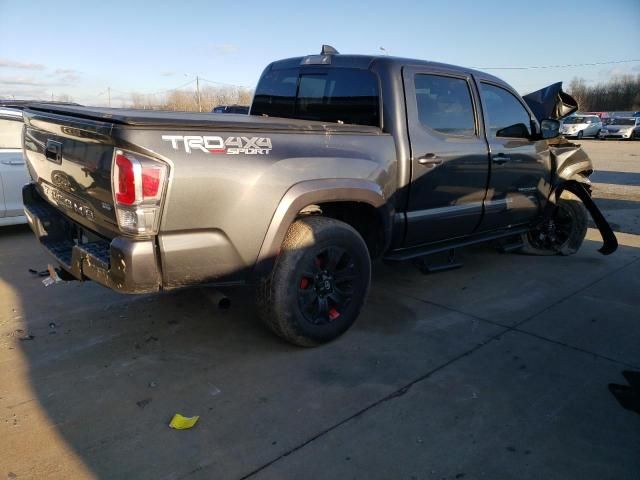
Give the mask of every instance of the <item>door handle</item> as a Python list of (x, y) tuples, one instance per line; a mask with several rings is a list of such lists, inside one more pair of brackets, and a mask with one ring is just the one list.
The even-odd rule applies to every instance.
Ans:
[(501, 153), (492, 156), (492, 162), (496, 164), (501, 165), (507, 162), (511, 161), (511, 157), (505, 156), (505, 155)]
[(25, 162), (24, 161), (16, 160), (4, 160), (0, 163), (7, 165), (24, 165)]
[(443, 163), (443, 160), (439, 158), (436, 154), (432, 153), (428, 153), (418, 159), (418, 163), (422, 165), (428, 166), (431, 168), (433, 168)]

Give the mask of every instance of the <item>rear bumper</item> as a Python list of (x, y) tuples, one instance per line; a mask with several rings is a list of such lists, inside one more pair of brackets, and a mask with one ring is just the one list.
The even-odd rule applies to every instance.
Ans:
[(101, 239), (80, 243), (77, 239), (77, 227), (61, 213), (42, 199), (36, 190), (34, 184), (27, 184), (23, 189), (24, 208), (28, 223), (45, 249), (52, 255), (59, 267), (78, 280), (91, 280), (116, 291), (124, 293), (146, 293), (159, 291), (161, 283), (161, 275), (154, 240), (134, 240), (124, 237), (116, 237), (110, 241)]

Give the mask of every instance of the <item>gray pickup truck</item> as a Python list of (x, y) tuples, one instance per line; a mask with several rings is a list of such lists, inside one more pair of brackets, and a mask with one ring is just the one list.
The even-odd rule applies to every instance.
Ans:
[(32, 182), (23, 189), (26, 217), (43, 246), (53, 255), (64, 279), (92, 280), (123, 293), (144, 293), (190, 286), (250, 284), (256, 286), (260, 316), (275, 333), (296, 345), (313, 346), (332, 340), (350, 328), (368, 295), (372, 259), (409, 260), (479, 242), (502, 240), (533, 254), (573, 254), (586, 236), (587, 208), (605, 236), (604, 254), (616, 249), (615, 239), (588, 195), (592, 164), (580, 148), (550, 145), (548, 140), (558, 135), (559, 121), (552, 119), (538, 121), (523, 99), (508, 84), (486, 73), (440, 63), (380, 56), (341, 55), (326, 45), (321, 54), (276, 61), (267, 66), (259, 81), (249, 115), (183, 113), (34, 104), (25, 110), (24, 149)]

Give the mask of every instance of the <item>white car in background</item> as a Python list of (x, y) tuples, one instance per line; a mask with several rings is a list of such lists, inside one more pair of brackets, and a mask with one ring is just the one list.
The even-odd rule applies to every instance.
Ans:
[(600, 138), (605, 139), (609, 138), (628, 139), (636, 139), (640, 138), (640, 117), (616, 117), (609, 120), (600, 133)]
[(593, 137), (597, 138), (602, 128), (602, 120), (596, 115), (576, 115), (565, 118), (562, 122), (560, 133), (566, 137), (574, 137), (578, 138), (589, 137)]
[(9, 108), (0, 108), (0, 226), (20, 224), (27, 222), (23, 209), (22, 196), (22, 186), (30, 181), (26, 167), (22, 149), (22, 142), (23, 116), (20, 110)]

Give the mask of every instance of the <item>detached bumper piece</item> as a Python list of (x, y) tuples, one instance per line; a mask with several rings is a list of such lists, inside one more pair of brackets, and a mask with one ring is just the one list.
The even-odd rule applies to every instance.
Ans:
[(156, 255), (154, 242), (150, 240), (136, 241), (123, 237), (117, 237), (110, 241), (102, 239), (81, 243), (77, 227), (61, 213), (42, 199), (33, 185), (29, 184), (23, 188), (23, 197), (27, 219), (30, 226), (44, 247), (54, 258), (61, 269), (77, 280), (92, 280), (111, 289), (124, 293), (145, 293), (159, 291), (161, 278)]
[(577, 196), (583, 203), (589, 212), (603, 239), (603, 245), (598, 251), (605, 256), (615, 252), (618, 247), (618, 241), (611, 227), (593, 200), (589, 192), (582, 183), (572, 180), (564, 181), (557, 185), (552, 194), (554, 199), (554, 202), (548, 202), (544, 215), (550, 217), (555, 207), (555, 202), (560, 196), (563, 190), (569, 191)]

